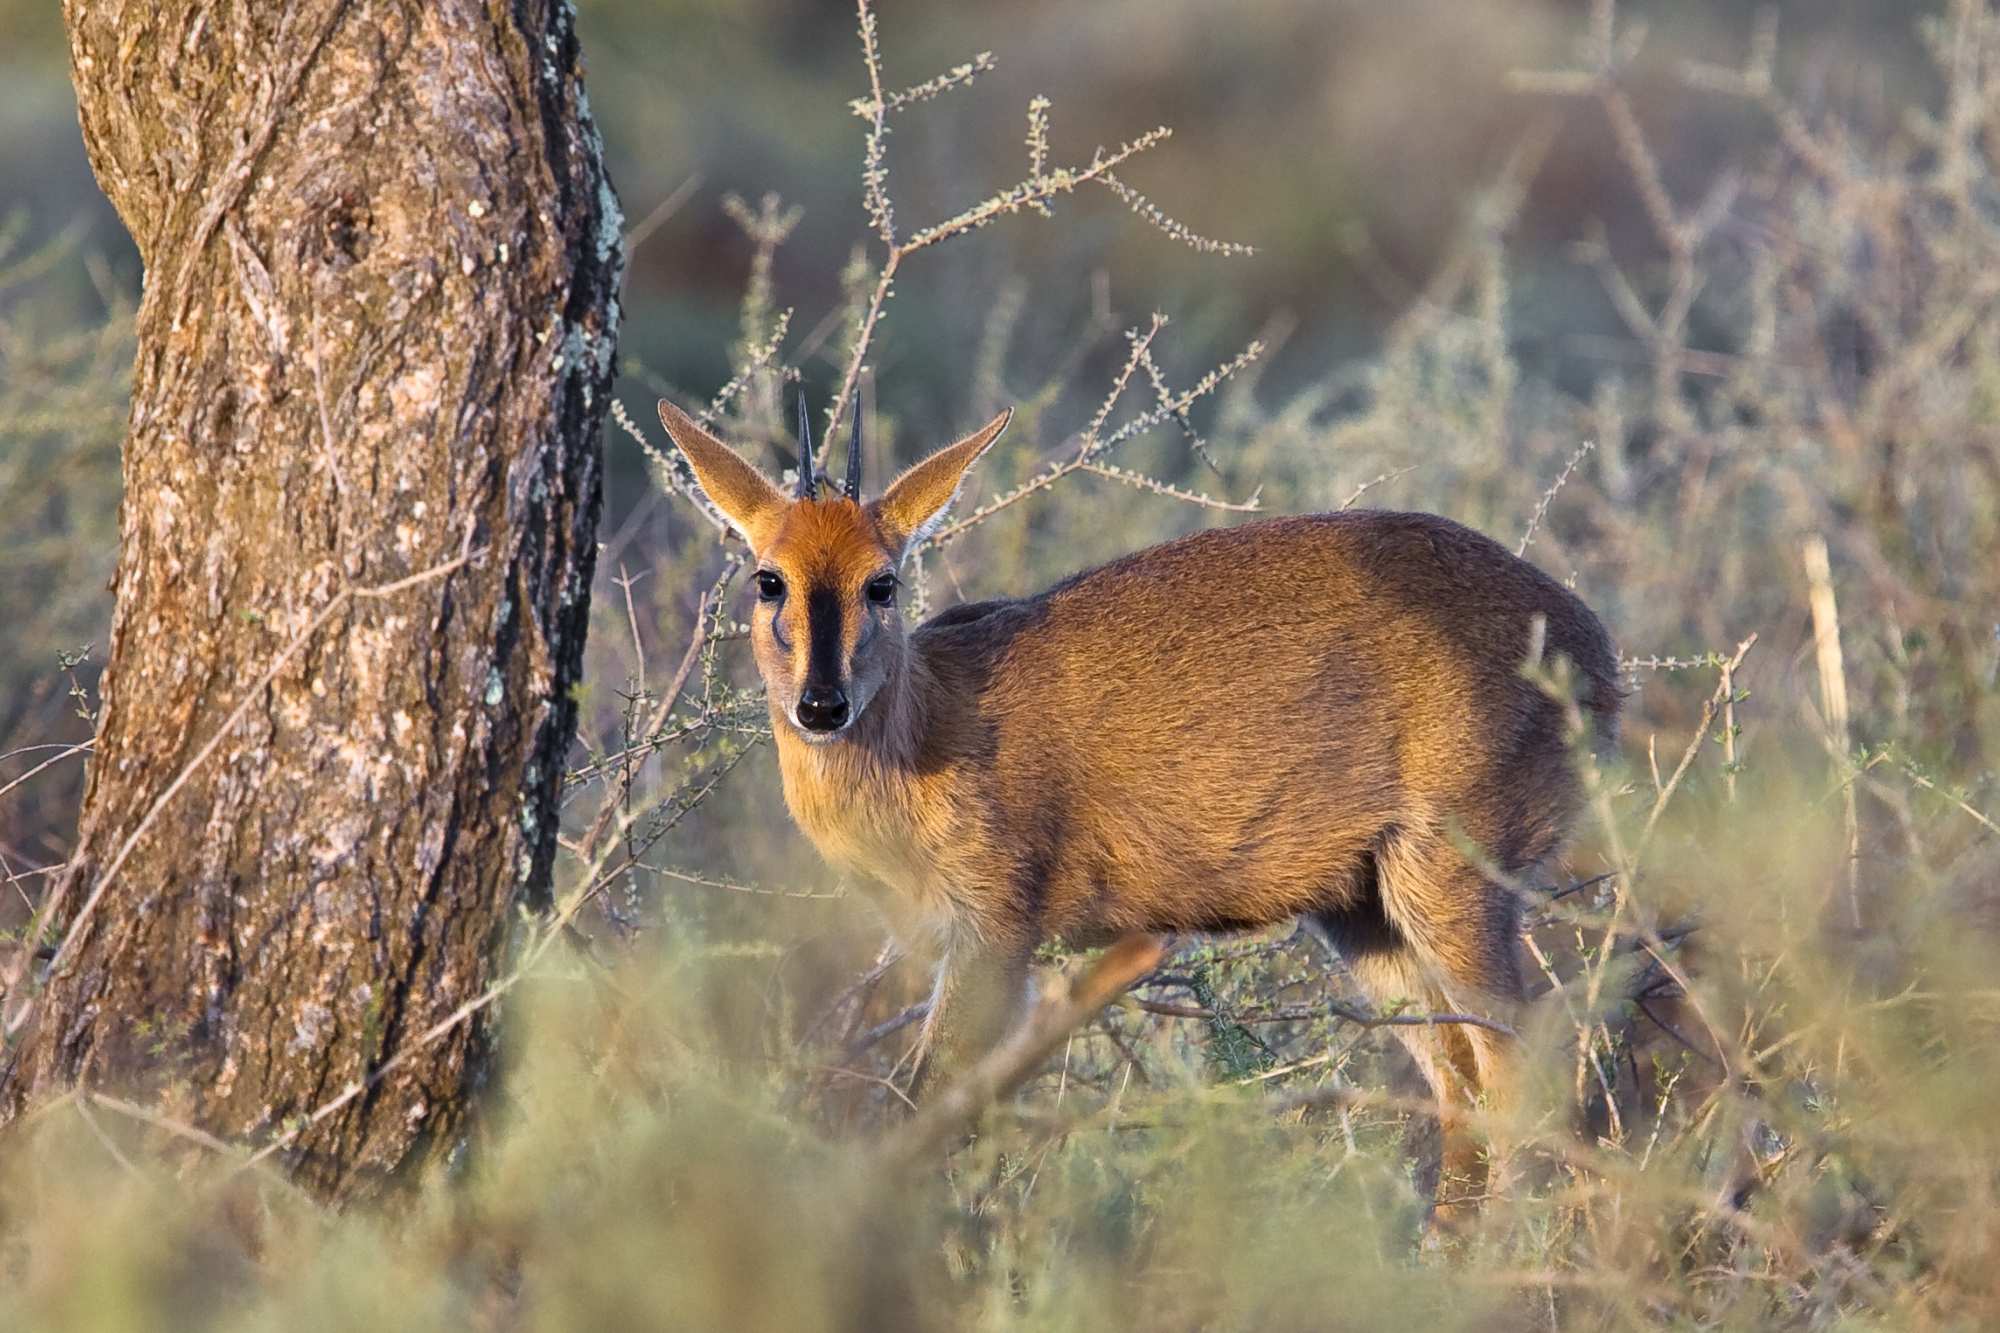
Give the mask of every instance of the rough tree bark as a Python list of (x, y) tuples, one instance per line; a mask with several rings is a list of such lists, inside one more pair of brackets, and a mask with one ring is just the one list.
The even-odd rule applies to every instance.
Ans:
[[(81, 119), (96, 175), (138, 242), (147, 269), (124, 476), (116, 614), (78, 852), (49, 913), (53, 963), (0, 1089), (9, 1111), (78, 1081), (147, 1098), (167, 1113), (239, 1142), (271, 1142), (492, 984), (516, 903), (546, 893), (586, 624), (600, 502), (600, 420), (608, 401), (623, 254), (620, 218), (585, 98), (569, 0), (298, 0), (65, 0)], [(300, 1183), (337, 1203), (365, 1197), (436, 1162), (461, 1142), (492, 1043), (483, 1011), (299, 1136), (287, 1151)]]

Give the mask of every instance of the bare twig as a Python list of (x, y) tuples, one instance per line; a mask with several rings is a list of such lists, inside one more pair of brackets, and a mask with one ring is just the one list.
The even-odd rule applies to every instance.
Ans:
[(858, 1004), (889, 971), (906, 956), (902, 947), (893, 937), (887, 937), (880, 948), (872, 965), (828, 1003), (800, 1034), (797, 1045), (804, 1047), (816, 1032), (844, 1008)]
[[(849, 103), (850, 110), (856, 115), (872, 122), (876, 115), (897, 112), (914, 103), (929, 100), (950, 89), (968, 85), (980, 74), (992, 71), (997, 63), (991, 51), (979, 53), (971, 61), (955, 67), (947, 73), (893, 95), (881, 97), (878, 84), (875, 97), (855, 99)], [(863, 40), (873, 47), (873, 26), (872, 18)]]
[(1699, 669), (1716, 669), (1726, 665), (1728, 660), (1713, 652), (1697, 658), (1687, 658), (1654, 655), (1642, 658), (1635, 657), (1620, 659), (1620, 668), (1629, 674), (1642, 670), (1676, 671)]
[(137, 1168), (128, 1158), (91, 1113), (89, 1107), (90, 1095), (79, 1085), (70, 1099), (84, 1123), (128, 1176), (137, 1177), (141, 1174)]
[(1595, 447), (1595, 441), (1586, 440), (1568, 459), (1558, 475), (1550, 486), (1542, 495), (1526, 526), (1515, 553), (1516, 557), (1523, 557), (1548, 509), (1577, 466)]
[(1157, 966), (1164, 952), (1164, 940), (1151, 935), (1128, 935), (1110, 947), (1087, 973), (1071, 985), (1054, 980), (1029, 1018), (995, 1049), (933, 1099), (883, 1145), (882, 1156), (887, 1165), (905, 1166), (925, 1157), (971, 1126), (986, 1107), (1018, 1086), (1068, 1038), (1072, 1030)]
[(1169, 138), (1172, 131), (1162, 125), (1108, 151), (1100, 146), (1084, 168), (1049, 168), (1049, 100), (1038, 96), (1029, 105), (1029, 176), (954, 216), (901, 237), (887, 186), (888, 114), (966, 83), (993, 66), (990, 53), (898, 94), (885, 93), (877, 21), (869, 0), (857, 0), (858, 23), (870, 88), (869, 95), (849, 104), (854, 114), (867, 122), (863, 169), (864, 205), (887, 255), (865, 300), (858, 303), (859, 316), (851, 337), (841, 382), (829, 406), (824, 449), (830, 449), (843, 413), (851, 401), (902, 262), (920, 250), (1027, 209), (1048, 216), (1052, 200), (1092, 183), (1101, 183), (1127, 201), (1137, 213), (1170, 236), (1201, 249), (1227, 254), (1248, 253), (1248, 247), (1207, 240), (1162, 213), (1112, 176), (1113, 169)]
[[(233, 1145), (201, 1129), (137, 1104), (96, 1092), (85, 1092), (79, 1088), (78, 1097), (93, 1105), (146, 1124), (226, 1157), (239, 1156), (244, 1152), (240, 1145)], [(298, 1201), (310, 1203), (316, 1202), (284, 1175), (267, 1167), (259, 1167), (259, 1175), (285, 1190)]]
[[(1849, 714), (1837, 602), (1832, 584), (1829, 554), (1824, 538), (1815, 532), (1802, 546), (1802, 559), (1807, 577), (1817, 662), (1826, 727), (1826, 744), (1838, 768), (1852, 770)], [(1850, 927), (1858, 933), (1862, 927), (1859, 899), (1859, 824), (1855, 784), (1844, 783), (1843, 815), (1848, 844), (1846, 873)]]
[(1165, 322), (1157, 317), (1153, 329), (1144, 336), (1134, 331), (1135, 350), (1092, 423), (1083, 433), (1075, 453), (932, 535), (922, 549), (941, 547), (996, 514), (1096, 462), (1116, 446), (1158, 424), (1210, 392), (1225, 379), (1250, 363), (1264, 348), (1254, 341), (1233, 360), (1211, 370), (1193, 388), (1138, 416), (1106, 436), (1098, 433), (1138, 362), (1145, 343)]
[(1416, 470), (1416, 465), (1409, 465), (1385, 472), (1359, 485), (1346, 497), (1338, 508), (1343, 511), (1353, 506), (1370, 489), (1393, 481)]
[(1430, 1026), (1474, 1026), (1512, 1037), (1519, 1035), (1511, 1026), (1483, 1016), (1457, 1013), (1372, 1015), (1335, 1003), (1267, 1011), (1231, 1011), (1225, 1016), (1202, 1006), (1178, 1004), (1133, 997), (1130, 1003), (1141, 1011), (1165, 1017), (1211, 1021), (1224, 1020), (1235, 1023), (1281, 1023), (1318, 1021), (1330, 1017), (1366, 1028)]
[(703, 183), (704, 177), (699, 173), (692, 173), (641, 221), (626, 232), (624, 240), (627, 257), (646, 239), (677, 212)]
[(1753, 633), (1738, 645), (1734, 656), (1722, 665), (1721, 678), (1715, 691), (1704, 703), (1702, 717), (1671, 777), (1659, 791), (1640, 836), (1634, 858), (1642, 855), (1661, 816), (1699, 751), (1711, 724), (1733, 691), (1733, 675), (1752, 645), (1757, 641), (1758, 635)]
[(873, 1028), (848, 1044), (842, 1051), (840, 1063), (845, 1065), (884, 1040), (925, 1017), (929, 1011), (931, 1001), (927, 998), (908, 1006), (896, 1015)]
[(1255, 247), (1244, 244), (1219, 241), (1199, 235), (1165, 214), (1142, 195), (1108, 172), (1103, 173), (1103, 182), (1139, 215), (1165, 234), (1195, 249), (1208, 253), (1247, 257), (1257, 254)]
[(1213, 498), (1205, 492), (1195, 493), (1184, 490), (1140, 473), (1127, 471), (1110, 464), (1087, 463), (1081, 465), (1079, 470), (1111, 479), (1170, 498), (1207, 508), (1231, 512), (1259, 512), (1261, 487), (1254, 491), (1249, 499), (1239, 503)]
[(830, 901), (846, 898), (845, 893), (783, 890), (736, 882), (712, 876), (706, 876), (674, 867), (643, 863), (647, 872), (684, 883), (754, 895), (802, 900)]
[(1906, 776), (1913, 782), (1927, 790), (1942, 796), (1990, 832), (2000, 833), (2000, 824), (1975, 808), (1957, 794), (1942, 788), (1912, 765), (1906, 762), (1901, 767)]
[[(49, 768), (71, 757), (92, 752), (94, 748), (93, 742), (84, 742), (62, 748), (61, 752), (53, 756), (9, 782), (4, 786), (0, 786), (0, 795), (4, 795)], [(36, 748), (55, 748), (53, 747), (32, 747)]]

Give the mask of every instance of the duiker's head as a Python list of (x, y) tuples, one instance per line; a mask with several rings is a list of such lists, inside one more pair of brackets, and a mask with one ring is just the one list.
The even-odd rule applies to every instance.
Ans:
[(798, 494), (789, 496), (742, 456), (704, 430), (672, 403), (660, 401), (660, 420), (688, 461), (704, 493), (747, 542), (755, 558), (757, 601), (751, 624), (754, 655), (775, 711), (807, 742), (828, 742), (841, 736), (860, 718), (898, 660), (905, 640), (897, 603), (900, 570), (909, 551), (935, 527), (960, 489), (966, 471), (995, 440), (1012, 415), (1005, 411), (980, 431), (921, 462), (897, 478), (879, 499), (863, 504), (859, 496), (859, 427), (850, 438), (845, 493), (821, 495), (815, 484), (803, 417)]

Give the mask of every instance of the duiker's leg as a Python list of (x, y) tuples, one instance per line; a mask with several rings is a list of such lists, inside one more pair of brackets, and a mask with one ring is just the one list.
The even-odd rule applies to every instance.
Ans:
[[(1427, 847), (1405, 849), (1382, 858), (1384, 911), (1454, 1011), (1476, 1013), (1510, 1025), (1526, 994), (1522, 960), (1520, 907), (1511, 891), (1490, 881), (1457, 850), (1441, 839)], [(1515, 1038), (1493, 1029), (1467, 1025), (1460, 1029), (1469, 1044), (1477, 1088), (1496, 1093), (1508, 1085), (1518, 1053)]]
[(910, 1093), (917, 1099), (940, 1090), (961, 1070), (974, 1063), (997, 1043), (1019, 1015), (1024, 1003), (1032, 949), (960, 942), (954, 945), (940, 963), (930, 1009), (919, 1042), (917, 1063)]
[[(1423, 983), (1421, 997), (1433, 1013), (1462, 1013), (1511, 1027), (1525, 996), (1520, 937), (1520, 908), (1511, 891), (1490, 881), (1453, 846), (1439, 838), (1426, 842), (1407, 841), (1392, 847), (1381, 857), (1383, 911), (1406, 946), (1399, 956), (1385, 957), (1377, 966), (1389, 984)], [(1489, 1107), (1502, 1103), (1510, 1090), (1519, 1053), (1517, 1037), (1493, 1027), (1462, 1023), (1400, 1029), (1414, 1053), (1422, 1043), (1433, 1053), (1427, 1057), (1437, 1071), (1426, 1070), (1441, 1101), (1468, 1108), (1482, 1101)], [(1483, 1154), (1477, 1139), (1463, 1123), (1445, 1126), (1446, 1165), (1456, 1165), (1477, 1195), (1493, 1182), (1484, 1163), (1504, 1159), (1504, 1146), (1489, 1141)]]
[[(1476, 1216), (1478, 1199), (1486, 1192), (1489, 1175), (1486, 1148), (1463, 1114), (1476, 1106), (1488, 1089), (1467, 1024), (1401, 1025), (1394, 1030), (1422, 1073), (1438, 1106), (1442, 1151), (1434, 1217), (1439, 1225), (1451, 1227)], [(1349, 967), (1362, 988), (1379, 1006), (1407, 1002), (1411, 1013), (1439, 1014), (1459, 1012), (1459, 1007), (1414, 950), (1405, 947), (1346, 954)]]
[[(1508, 893), (1487, 883), (1442, 839), (1431, 847), (1415, 848), (1406, 840), (1385, 842), (1349, 907), (1316, 916), (1364, 990), (1380, 1006), (1405, 1000), (1426, 1014), (1465, 1013), (1508, 1023), (1523, 995), (1516, 909)], [(1462, 1114), (1505, 1093), (1515, 1058), (1514, 1040), (1503, 1032), (1463, 1023), (1396, 1028), (1438, 1101), (1444, 1142), (1437, 1220), (1447, 1226), (1470, 1217), (1488, 1184), (1487, 1153)]]

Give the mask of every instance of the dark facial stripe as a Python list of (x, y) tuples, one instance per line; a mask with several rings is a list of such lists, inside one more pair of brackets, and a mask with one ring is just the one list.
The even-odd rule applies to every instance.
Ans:
[(843, 686), (842, 605), (838, 592), (830, 586), (814, 585), (807, 591), (806, 604), (809, 657), (804, 685), (807, 689), (816, 686), (839, 688)]

